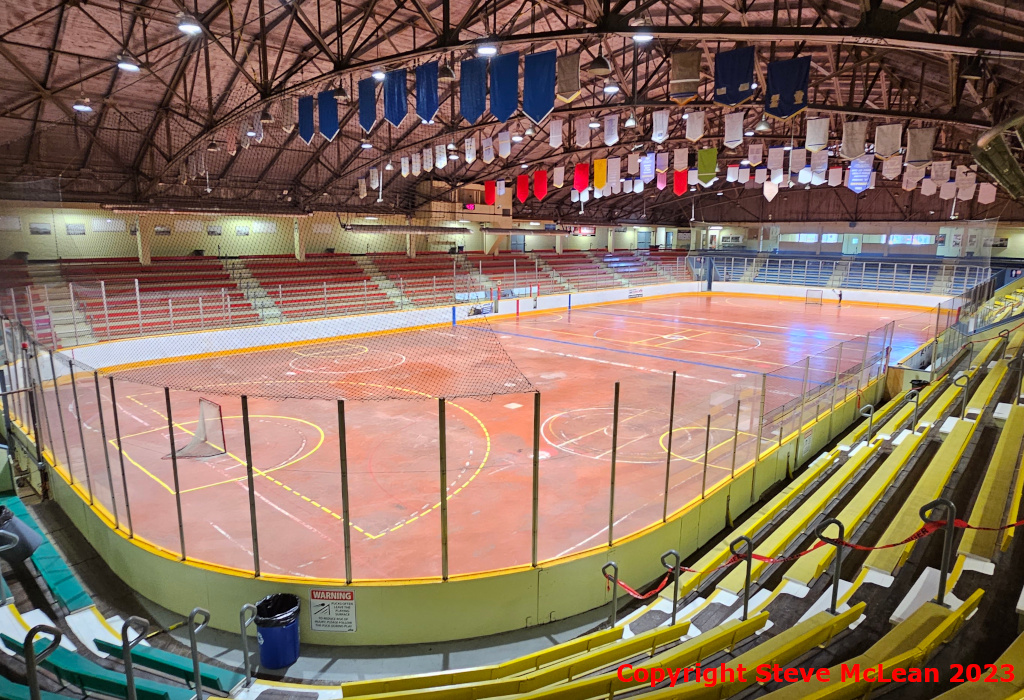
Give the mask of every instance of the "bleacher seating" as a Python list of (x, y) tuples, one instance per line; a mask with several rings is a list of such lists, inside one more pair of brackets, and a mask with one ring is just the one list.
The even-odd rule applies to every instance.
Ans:
[(617, 279), (609, 269), (596, 260), (586, 251), (568, 251), (560, 254), (552, 252), (539, 252), (535, 254), (544, 266), (548, 267), (556, 274), (558, 279), (568, 285), (571, 291), (583, 291), (597, 289), (615, 288), (624, 286), (624, 282)]
[[(798, 259), (789, 260), (769, 260), (763, 265), (758, 267), (754, 281), (762, 283), (803, 285), (808, 286), (826, 286), (831, 278), (836, 263), (830, 260)], [(731, 275), (730, 280), (739, 279)]]
[(542, 270), (536, 257), (523, 253), (502, 253), (498, 256), (478, 254), (470, 254), (466, 256), (467, 265), (494, 285), (500, 287), (504, 297), (507, 289), (509, 294), (513, 294), (512, 290), (521, 290), (526, 293), (519, 293), (514, 296), (524, 296), (539, 288), (539, 295), (558, 294), (567, 292), (566, 286), (557, 281), (546, 268)]

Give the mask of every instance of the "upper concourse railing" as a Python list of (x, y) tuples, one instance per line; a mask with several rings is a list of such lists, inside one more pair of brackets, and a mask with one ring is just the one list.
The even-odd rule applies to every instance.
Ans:
[[(428, 271), (366, 263), (360, 279), (315, 272), (305, 276), (280, 277), (261, 267), (258, 261), (239, 259), (203, 259), (216, 266), (220, 278), (197, 279), (152, 279), (130, 275), (90, 277), (60, 273), (36, 284), (0, 286), (0, 312), (33, 330), (33, 335), (49, 346), (59, 348), (126, 338), (249, 326), (382, 312), (491, 302), (500, 299), (533, 298), (550, 295), (705, 280), (709, 272), (718, 281), (910, 292), (954, 296), (987, 281), (992, 271), (983, 265), (825, 260), (767, 257), (687, 256), (680, 251), (637, 251), (599, 251), (539, 252), (509, 256), (456, 255), (439, 258)], [(348, 262), (364, 256), (346, 256)]]

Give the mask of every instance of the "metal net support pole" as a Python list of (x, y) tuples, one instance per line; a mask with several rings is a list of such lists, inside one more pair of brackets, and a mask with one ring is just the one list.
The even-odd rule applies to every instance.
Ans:
[(117, 406), (114, 379), (112, 376), (108, 377), (112, 403), (116, 445), (118, 451), (122, 482), (125, 499), (125, 506), (126, 518), (128, 527), (129, 539), (133, 539), (134, 535), (130, 506), (130, 500), (127, 479), (127, 473), (125, 467)]
[[(63, 404), (61, 402), (59, 392), (59, 387), (55, 365), (54, 355), (51, 352), (50, 357), (51, 372), (53, 379), (55, 398), (58, 408), (57, 412), (59, 425), (61, 430), (63, 444), (65, 449), (66, 462), (70, 483), (74, 485), (74, 480), (71, 468), (71, 462), (69, 446), (66, 433)], [(54, 450), (54, 458), (56, 462), (56, 450)]]
[[(80, 406), (78, 398), (73, 361), (69, 360), (69, 372), (70, 376), (76, 415), (81, 448), (86, 478), (86, 482), (90, 505), (94, 503), (90, 472), (89, 470), (84, 437), (84, 431)], [(69, 472), (71, 471), (70, 462), (69, 460)]]
[(670, 403), (669, 421), (666, 450), (667, 451), (665, 473), (663, 500), (663, 522), (667, 522), (667, 518), (670, 486), (670, 474), (672, 455), (672, 443), (674, 427), (674, 415), (677, 379), (677, 373), (674, 369), (672, 376)]
[(445, 411), (445, 398), (438, 398), (439, 436), (439, 445), (440, 507), (441, 529), (441, 552), (442, 580), (447, 580), (449, 576), (448, 547), (448, 525), (447, 478), (446, 432)]
[(759, 464), (763, 434), (766, 393), (767, 374), (762, 374), (762, 382), (759, 413), (758, 418), (756, 444), (755, 449), (754, 464), (751, 471), (751, 503), (755, 503), (756, 481), (757, 468)]
[(342, 519), (344, 546), (345, 575), (347, 584), (351, 584), (353, 579), (352, 572), (352, 559), (350, 511), (349, 483), (345, 411), (344, 400), (338, 399), (337, 406), (339, 433), (339, 451), (341, 475)]
[(703, 464), (702, 481), (701, 497), (703, 500), (706, 496), (706, 485), (708, 464), (710, 444), (711, 415), (708, 413), (707, 420), (706, 433), (705, 448)]
[(186, 550), (182, 509), (180, 491), (179, 475), (177, 465), (176, 449), (173, 428), (173, 420), (169, 387), (164, 388), (165, 403), (167, 414), (167, 420), (168, 434), (170, 446), (170, 455), (174, 487), (179, 534), (182, 561), (186, 561)]
[(537, 567), (539, 558), (538, 553), (539, 529), (539, 475), (541, 414), (541, 397), (540, 392), (535, 392), (534, 398), (533, 443), (532, 468), (532, 517), (531, 540), (531, 562), (533, 567)]
[(254, 574), (258, 578), (261, 574), (258, 535), (258, 524), (257, 519), (254, 474), (254, 470), (252, 454), (248, 401), (247, 395), (241, 395), (241, 400), (246, 472), (250, 519)]
[(113, 514), (116, 530), (120, 527), (111, 465), (110, 463), (108, 445), (106, 436), (99, 376), (98, 371), (94, 370), (93, 375), (95, 387), (99, 424), (105, 464)]
[(610, 478), (609, 509), (608, 540), (608, 545), (612, 546), (614, 539), (614, 517), (616, 474), (617, 446), (619, 414), (620, 396), (620, 382), (615, 382), (614, 389), (613, 420), (612, 433), (611, 463)]

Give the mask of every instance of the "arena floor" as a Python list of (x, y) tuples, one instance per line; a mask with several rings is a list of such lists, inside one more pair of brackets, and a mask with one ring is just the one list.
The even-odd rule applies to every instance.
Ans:
[[(701, 496), (707, 415), (713, 415), (706, 487), (730, 476), (735, 448), (737, 467), (752, 459), (762, 372), (774, 372), (765, 411), (799, 393), (802, 369), (786, 366), (845, 342), (863, 347), (863, 335), (896, 320), (892, 357), (903, 357), (927, 337), (935, 317), (916, 308), (845, 304), (808, 305), (802, 300), (713, 295), (661, 298), (489, 321), (509, 356), (542, 397), (539, 558), (565, 556), (608, 541), (613, 383), (622, 387), (613, 534), (623, 536), (660, 520), (663, 511), (671, 374), (678, 372), (668, 504), (670, 512)], [(354, 579), (406, 579), (441, 575), (438, 403), (416, 378), (433, 365), (415, 349), (444, 327), (396, 333), (403, 351), (371, 352), (358, 341), (335, 341), (189, 361), (196, 391), (171, 390), (176, 447), (186, 445), (196, 424), (200, 396), (222, 405), (227, 452), (211, 458), (179, 460), (179, 483), (187, 557), (252, 571), (253, 557), (239, 393), (249, 393), (260, 564), (262, 574), (345, 579), (337, 408), (325, 395), (333, 384), (408, 393), (413, 400), (347, 400), (346, 413)], [(519, 392), (478, 399), (452, 399), (446, 406), (450, 575), (530, 564), (533, 395)], [(100, 384), (107, 440), (105, 460), (94, 383), (77, 379), (83, 427), (80, 439), (69, 386), (47, 393), (47, 416), (61, 462), (70, 462), (75, 481), (85, 481), (85, 461), (94, 498), (112, 511), (111, 483), (121, 526), (125, 527), (125, 483), (135, 534), (173, 552), (180, 550), (162, 374), (181, 373), (182, 363), (154, 365), (135, 381), (117, 381), (118, 419), (123, 440), (124, 475), (113, 438), (113, 413), (107, 381)], [(295, 399), (257, 398), (260, 386), (287, 385)], [(838, 357), (843, 369), (861, 362), (860, 350)], [(67, 451), (59, 436), (58, 412), (66, 423)], [(836, 354), (820, 369), (831, 377)], [(739, 400), (739, 438), (733, 441)]]

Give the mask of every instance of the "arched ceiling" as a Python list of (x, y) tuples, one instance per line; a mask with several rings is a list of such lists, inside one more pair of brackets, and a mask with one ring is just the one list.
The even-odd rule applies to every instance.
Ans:
[[(412, 115), (397, 129), (381, 120), (368, 138), (375, 148), (362, 149), (355, 102), (340, 107), (342, 134), (331, 143), (317, 135), (310, 146), (280, 128), (281, 97), (313, 93), (340, 83), (350, 90), (375, 67), (407, 67), (440, 57), (457, 63), (488, 37), (499, 37), (503, 49), (582, 51), (584, 64), (600, 50), (612, 60), (621, 91), (610, 98), (601, 92), (602, 80), (583, 73), (584, 92), (575, 102), (555, 108), (566, 117), (635, 111), (639, 121), (612, 150), (602, 147), (595, 132), (590, 149), (550, 148), (544, 127), (514, 146), (510, 159), (468, 165), (462, 160), (427, 176), (450, 187), (521, 173), (520, 165), (549, 167), (650, 146), (650, 112), (667, 105), (668, 57), (676, 49), (703, 51), (701, 92), (688, 109), (708, 108), (707, 145), (721, 145), (722, 109), (711, 104), (713, 56), (743, 43), (755, 45), (760, 84), (767, 62), (809, 54), (812, 58), (808, 111), (759, 138), (769, 146), (801, 141), (805, 116), (830, 115), (835, 139), (846, 117), (940, 127), (936, 150), (958, 163), (971, 163), (968, 149), (982, 130), (1024, 110), (1024, 5), (1012, 0), (460, 0), (21, 0), (6, 4), (0, 19), (0, 168), (1, 196), (44, 191), (37, 183), (58, 177), (61, 199), (156, 206), (291, 211), (411, 211), (424, 201), (416, 192), (417, 179), (386, 171), (383, 200), (358, 198), (355, 184), (370, 167), (433, 144), (495, 134), (506, 127), (523, 134), (530, 123), (522, 114), (503, 126), (487, 115), (471, 127), (458, 115), (455, 83), (441, 87), (441, 108), (434, 125), (424, 125)], [(696, 218), (739, 221), (949, 219), (950, 204), (880, 180), (877, 188), (858, 196), (842, 188), (788, 189), (768, 204), (757, 190), (733, 184), (676, 197), (667, 189), (590, 201), (582, 215), (568, 200), (568, 188), (553, 191), (543, 202), (516, 203), (516, 215), (564, 220), (681, 222)], [(236, 152), (204, 153), (210, 140), (220, 140), (266, 105), (279, 117), (260, 144)], [(994, 205), (961, 204), (960, 217), (998, 216), (1024, 221), (1024, 210), (1001, 193)], [(210, 176), (181, 184), (178, 175), (183, 159), (202, 150)], [(176, 27), (182, 13), (196, 17), (204, 31), (190, 38)], [(637, 23), (652, 28), (657, 39), (641, 46), (630, 39)], [(682, 108), (674, 106), (669, 148), (682, 139)], [(117, 69), (117, 57), (128, 52), (142, 65), (136, 74)], [(981, 57), (981, 79), (967, 80), (960, 74), (973, 57)], [(761, 91), (747, 107), (748, 128), (761, 117)], [(741, 160), (746, 148), (720, 151), (720, 165)], [(83, 115), (71, 109), (79, 98), (88, 98), (95, 111)]]

